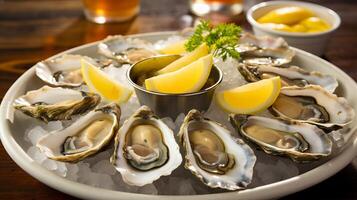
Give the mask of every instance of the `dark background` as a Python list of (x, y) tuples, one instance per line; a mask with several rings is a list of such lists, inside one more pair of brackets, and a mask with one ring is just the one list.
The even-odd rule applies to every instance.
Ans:
[[(99, 25), (86, 21), (82, 13), (82, 6), (80, 0), (0, 0), (0, 98), (2, 99), (8, 89), (21, 74), (37, 62), (67, 49), (104, 38), (108, 35), (119, 34), (131, 34), (158, 31), (177, 30), (191, 25), (193, 19), (189, 14), (187, 0), (141, 0), (141, 11), (139, 16), (127, 23)], [(335, 10), (342, 17), (342, 24), (329, 43), (328, 48), (323, 58), (339, 67), (357, 81), (357, 0), (316, 0), (311, 2), (317, 3)], [(2, 146), (0, 146), (0, 199), (75, 199), (50, 188), (33, 178), (16, 165), (7, 154)], [(353, 162), (334, 176), (319, 184), (303, 191), (286, 197), (283, 199), (309, 199), (313, 198), (320, 199), (357, 199), (357, 157)], [(247, 29), (251, 29), (244, 20), (239, 24)], [(260, 1), (246, 0), (247, 4), (252, 4)]]

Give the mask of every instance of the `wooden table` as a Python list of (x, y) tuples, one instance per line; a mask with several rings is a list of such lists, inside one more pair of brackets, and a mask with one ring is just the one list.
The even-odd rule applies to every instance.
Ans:
[[(142, 0), (142, 11), (138, 17), (126, 23), (118, 24), (97, 25), (86, 21), (82, 13), (81, 2), (77, 0), (0, 0), (0, 97), (2, 98), (8, 89), (23, 72), (39, 61), (67, 49), (90, 42), (102, 39), (111, 34), (130, 34), (157, 31), (177, 30), (191, 25), (193, 18), (188, 14), (187, 0)], [(342, 19), (342, 25), (329, 43), (328, 48), (324, 58), (339, 67), (357, 81), (357, 2), (353, 0), (314, 0), (317, 2), (338, 12)], [(16, 165), (1, 146), (0, 151), (0, 199), (75, 199), (50, 188), (33, 178)], [(286, 197), (286, 199), (298, 199), (315, 197), (319, 199), (357, 199), (357, 159), (334, 176), (323, 182), (304, 191)], [(243, 26), (249, 29), (248, 25), (244, 21)]]

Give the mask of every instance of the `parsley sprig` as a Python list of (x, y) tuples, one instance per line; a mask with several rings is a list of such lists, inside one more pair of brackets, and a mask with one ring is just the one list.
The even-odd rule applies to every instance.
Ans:
[(195, 30), (192, 36), (188, 40), (185, 44), (186, 51), (192, 51), (196, 48), (203, 43), (206, 43), (211, 50), (215, 56), (219, 56), (224, 60), (226, 60), (228, 56), (238, 59), (240, 58), (240, 54), (235, 48), (238, 42), (239, 38), (241, 34), (241, 28), (234, 24), (220, 24), (213, 28), (210, 23), (202, 20), (200, 24), (196, 26)]

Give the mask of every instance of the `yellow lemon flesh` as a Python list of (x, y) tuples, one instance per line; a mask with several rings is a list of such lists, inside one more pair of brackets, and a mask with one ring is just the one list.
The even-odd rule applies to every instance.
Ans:
[(111, 78), (92, 63), (86, 59), (82, 59), (81, 62), (81, 72), (84, 80), (88, 87), (90, 91), (100, 94), (103, 98), (109, 101), (113, 101), (117, 103), (122, 103), (127, 101), (130, 97), (133, 91), (129, 88), (112, 79)]
[(260, 23), (272, 23), (281, 24), (292, 25), (297, 23), (304, 19), (308, 18), (313, 16), (313, 13), (309, 10), (305, 8), (292, 6), (293, 7), (287, 7), (279, 8), (269, 12), (261, 17), (257, 20)]
[(213, 63), (213, 57), (210, 53), (209, 55), (205, 56), (190, 64), (176, 71), (171, 72), (156, 76), (150, 78), (145, 80), (145, 86), (147, 90), (163, 93), (175, 94), (190, 93), (199, 91), (206, 83), (210, 73)]
[(307, 32), (308, 30), (309, 29), (305, 26), (300, 24), (295, 24), (297, 25), (294, 25), (290, 28), (292, 28), (292, 32)]
[(266, 109), (273, 104), (276, 99), (280, 93), (281, 83), (280, 77), (274, 77), (269, 79), (265, 79), (257, 82), (251, 83), (238, 87), (224, 91), (218, 92), (216, 95), (216, 99), (218, 103), (222, 108), (231, 113), (242, 114), (252, 114), (260, 112)]
[(172, 44), (170, 44), (159, 50), (162, 54), (176, 54), (178, 55), (186, 53), (185, 45), (186, 41), (187, 40), (183, 40)]
[(330, 25), (323, 20), (317, 17), (309, 17), (309, 18), (302, 20), (299, 24), (305, 27), (308, 31), (309, 32), (320, 32), (325, 31), (331, 28)]
[(265, 23), (261, 25), (263, 25), (267, 27), (268, 28), (280, 31), (291, 32), (307, 32), (308, 30), (308, 28), (303, 25), (299, 24), (298, 24), (291, 26), (283, 24), (266, 23)]
[(157, 70), (157, 74), (163, 74), (175, 71), (180, 69), (195, 61), (200, 58), (207, 55), (209, 52), (209, 47), (204, 43), (198, 47), (193, 51), (184, 56), (169, 64), (169, 65), (158, 71)]

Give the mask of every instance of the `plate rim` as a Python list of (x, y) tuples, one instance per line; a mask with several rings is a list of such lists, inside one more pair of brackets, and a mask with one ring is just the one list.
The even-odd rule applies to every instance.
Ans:
[[(15, 163), (34, 178), (54, 189), (76, 197), (88, 199), (141, 199), (145, 200), (150, 199), (154, 196), (159, 199), (167, 199), (165, 198), (179, 199), (183, 197), (182, 195), (150, 195), (124, 192), (98, 188), (66, 179), (57, 175), (41, 166), (33, 160), (27, 154), (12, 136), (9, 125), (10, 122), (6, 119), (7, 113), (11, 105), (10, 101), (14, 98), (12, 94), (35, 73), (35, 69), (33, 65), (15, 81), (6, 93), (1, 103), (0, 110), (0, 135), (1, 141), (6, 151)], [(241, 198), (244, 199), (263, 199), (278, 198), (307, 188), (319, 183), (335, 174), (350, 163), (357, 154), (357, 138), (355, 133), (351, 140), (350, 144), (335, 157), (323, 164), (315, 168), (300, 175), (274, 183), (244, 190), (213, 194), (195, 195), (188, 195), (184, 198), (193, 199), (197, 199), (214, 200), (218, 198), (231, 199)], [(356, 82), (344, 72), (333, 64), (323, 59), (302, 50), (291, 47), (298, 53), (308, 57), (312, 57), (331, 67), (345, 78), (349, 82), (354, 82), (353, 86), (348, 86), (357, 88)], [(143, 38), (153, 36), (158, 36), (165, 37), (177, 33), (177, 31), (164, 31), (162, 32), (156, 32), (127, 35), (125, 37), (136, 37)], [(51, 59), (58, 56), (98, 44), (101, 40), (75, 47), (59, 53), (52, 56), (46, 59)]]

